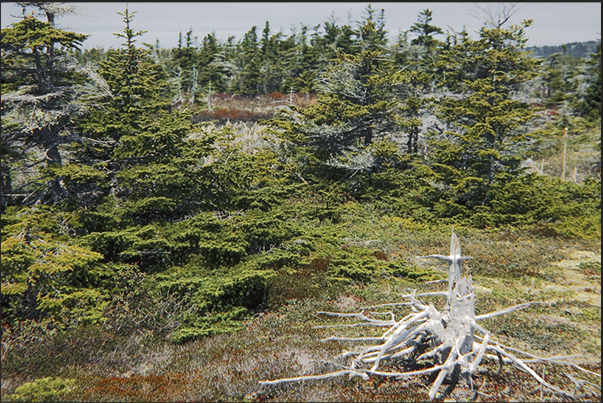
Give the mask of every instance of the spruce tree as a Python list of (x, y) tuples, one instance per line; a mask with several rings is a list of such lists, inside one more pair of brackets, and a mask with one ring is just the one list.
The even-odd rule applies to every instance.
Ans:
[(439, 62), (439, 74), (445, 75), (445, 87), (453, 93), (441, 99), (438, 106), (438, 115), (447, 125), (448, 129), (433, 138), (431, 144), (433, 148), (432, 159), (433, 167), (442, 174), (446, 183), (452, 186), (463, 204), (472, 205), (482, 204), (487, 201), (486, 190), (495, 180), (497, 174), (517, 175), (521, 159), (521, 147), (530, 135), (526, 125), (534, 115), (527, 103), (516, 98), (523, 89), (523, 85), (537, 75), (538, 62), (523, 51), (527, 39), (524, 31), (532, 22), (528, 20), (521, 24), (503, 28), (482, 27), (476, 40), (462, 36), (459, 42), (442, 52)]
[(435, 65), (441, 49), (445, 44), (434, 37), (437, 35), (443, 35), (443, 30), (439, 27), (431, 24), (433, 14), (431, 10), (425, 9), (418, 14), (419, 21), (414, 24), (405, 34), (412, 33), (418, 35), (409, 42), (406, 35), (402, 37), (406, 43), (400, 51), (407, 54), (400, 55), (411, 67), (415, 71), (422, 71), (431, 74), (435, 74)]
[[(136, 47), (136, 38), (142, 35), (142, 31), (135, 32), (131, 27), (134, 13), (126, 9), (121, 15), (126, 26), (123, 32), (117, 35), (125, 40), (122, 48), (108, 52), (108, 59), (99, 63), (99, 74), (106, 80), (111, 92), (103, 101), (102, 107), (92, 109), (88, 115), (80, 121), (79, 128), (84, 142), (74, 151), (78, 165), (89, 167), (103, 176), (105, 185), (95, 190), (95, 200), (87, 200), (92, 205), (98, 203), (109, 195), (127, 197), (135, 204), (140, 204), (142, 199), (148, 198), (147, 205), (153, 204), (150, 198), (155, 197), (156, 203), (173, 204), (164, 200), (165, 194), (158, 195), (143, 188), (124, 188), (123, 183), (145, 175), (161, 175), (166, 171), (161, 165), (170, 163), (171, 159), (178, 155), (184, 138), (189, 133), (190, 125), (189, 116), (186, 111), (177, 111), (172, 108), (169, 95), (169, 87), (165, 70), (151, 59), (149, 51)], [(79, 186), (89, 186), (89, 183), (80, 183)], [(86, 203), (85, 199), (80, 199), (80, 203)], [(138, 208), (136, 216), (141, 214)]]
[(214, 33), (210, 33), (203, 38), (202, 42), (197, 54), (198, 65), (199, 67), (198, 86), (202, 94), (207, 94), (221, 92), (226, 89), (226, 79), (224, 70), (219, 67), (219, 55), (221, 51), (221, 45), (216, 38)]
[(290, 108), (285, 117), (272, 122), (282, 130), (281, 136), (311, 153), (312, 157), (306, 161), (317, 164), (315, 168), (327, 174), (331, 169), (341, 170), (344, 176), (351, 177), (362, 171), (369, 172), (380, 168), (380, 152), (373, 149), (388, 135), (398, 131), (400, 120), (397, 116), (399, 103), (399, 96), (403, 94), (408, 83), (408, 77), (395, 66), (385, 47), (386, 38), (382, 23), (375, 19), (373, 10), (369, 9), (368, 17), (355, 29), (355, 50), (350, 54), (338, 50), (332, 63), (325, 66), (317, 81), (318, 104), (302, 108)]
[(76, 140), (70, 133), (73, 126), (73, 117), (83, 112), (86, 107), (82, 102), (87, 92), (81, 84), (85, 79), (85, 70), (67, 52), (80, 46), (87, 36), (53, 27), (51, 23), (40, 21), (28, 15), (18, 22), (2, 30), (2, 210), (10, 203), (55, 203), (65, 198), (66, 194), (62, 178), (49, 172), (43, 177), (45, 168), (61, 167), (64, 162), (63, 146)]
[(599, 39), (595, 52), (591, 54), (587, 62), (588, 64), (588, 71), (590, 74), (590, 78), (586, 85), (587, 85), (583, 97), (580, 101), (579, 105), (587, 118), (595, 122), (600, 121), (601, 117), (601, 43)]
[(257, 95), (261, 93), (262, 84), (261, 73), (262, 60), (261, 59), (261, 50), (257, 33), (257, 27), (253, 26), (244, 36), (237, 47), (238, 57), (238, 73), (233, 79), (230, 90), (235, 94), (248, 95)]
[(411, 40), (411, 44), (422, 46), (430, 50), (432, 50), (442, 43), (433, 37), (437, 34), (443, 34), (443, 30), (439, 27), (431, 24), (433, 11), (426, 9), (419, 13), (419, 21), (414, 24), (408, 31), (418, 34), (415, 39)]
[(108, 296), (104, 285), (111, 272), (102, 261), (103, 256), (84, 245), (75, 236), (75, 223), (71, 215), (60, 211), (50, 206), (39, 206), (34, 208), (22, 208), (10, 207), (2, 217), (2, 269), (1, 274), (2, 292), (0, 298), (3, 319), (12, 325), (17, 321), (30, 320), (38, 321), (50, 318), (52, 322), (51, 329), (73, 326), (82, 323), (94, 323), (100, 321)]
[(184, 47), (180, 39), (179, 46), (172, 51), (172, 60), (173, 68), (179, 77), (177, 90), (181, 95), (180, 102), (185, 102), (193, 104), (196, 97), (195, 92), (199, 91), (198, 79), (200, 67), (199, 64), (197, 48), (193, 46), (193, 32), (191, 28), (186, 34)]

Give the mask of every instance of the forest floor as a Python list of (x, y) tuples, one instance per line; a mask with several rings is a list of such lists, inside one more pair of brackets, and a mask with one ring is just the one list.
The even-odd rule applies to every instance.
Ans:
[[(2, 372), (2, 391), (4, 402), (19, 384), (48, 376), (75, 380), (75, 388), (58, 400), (81, 401), (313, 401), (375, 401), (426, 401), (429, 377), (421, 377), (399, 380), (373, 377), (367, 382), (346, 377), (262, 387), (258, 381), (332, 371), (332, 367), (321, 362), (336, 357), (347, 345), (342, 342), (320, 342), (323, 338), (346, 331), (360, 334), (362, 328), (342, 329), (315, 329), (317, 325), (345, 323), (342, 319), (316, 315), (318, 311), (359, 312), (362, 307), (400, 301), (400, 293), (407, 289), (436, 290), (444, 286), (391, 277), (377, 280), (368, 284), (332, 287), (321, 273), (298, 273), (279, 278), (281, 289), (287, 281), (289, 286), (317, 290), (256, 314), (247, 320), (245, 329), (235, 333), (217, 335), (181, 344), (172, 344), (149, 333), (137, 332), (126, 338), (116, 336), (99, 327), (82, 329), (69, 334), (40, 341), (23, 356), (19, 371)], [(579, 354), (572, 362), (600, 375), (601, 368), (601, 302), (600, 241), (565, 241), (554, 238), (529, 237), (500, 233), (473, 232), (460, 236), (464, 254), (475, 257), (465, 265), (469, 270), (483, 268), (473, 275), (476, 284), (476, 313), (481, 314), (528, 301), (540, 301), (548, 303), (483, 321), (481, 325), (491, 332), (494, 341), (544, 357)], [(474, 389), (461, 382), (444, 401), (568, 401), (542, 388), (530, 375), (505, 364), (500, 371), (496, 360), (486, 359), (473, 375)], [(408, 231), (395, 240), (366, 246), (381, 250), (393, 259), (403, 258), (421, 265), (433, 265), (429, 262), (417, 263), (413, 256), (445, 252), (445, 237), (421, 235)], [(571, 367), (549, 364), (533, 364), (532, 368), (549, 382), (576, 393), (574, 401), (601, 401), (601, 390), (588, 386), (577, 388), (567, 375), (601, 386), (600, 378), (584, 374)], [(439, 309), (443, 305), (437, 297), (427, 298)], [(494, 267), (492, 271), (483, 270), (485, 264)], [(403, 307), (395, 315), (406, 315)]]

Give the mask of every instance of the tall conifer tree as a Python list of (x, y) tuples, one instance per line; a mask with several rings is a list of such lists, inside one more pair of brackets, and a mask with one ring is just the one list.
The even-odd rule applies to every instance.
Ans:
[(78, 97), (84, 96), (82, 86), (75, 83), (76, 70), (83, 71), (78, 63), (67, 55), (67, 50), (79, 47), (88, 36), (55, 28), (50, 22), (43, 22), (30, 15), (2, 31), (2, 209), (16, 197), (22, 202), (34, 202), (55, 203), (65, 198), (65, 189), (60, 176), (50, 175), (42, 179), (39, 168), (61, 166), (65, 161), (60, 147), (74, 141), (73, 137), (68, 135), (72, 126), (72, 117), (82, 112), (85, 108)]
[(439, 61), (439, 74), (445, 75), (445, 85), (454, 95), (442, 98), (439, 104), (439, 117), (448, 124), (449, 130), (435, 138), (432, 143), (434, 167), (444, 175), (446, 182), (456, 188), (463, 202), (472, 205), (486, 203), (486, 189), (495, 181), (497, 173), (515, 175), (521, 161), (521, 145), (530, 136), (526, 124), (534, 115), (528, 104), (515, 97), (524, 84), (536, 76), (539, 62), (523, 51), (526, 41), (525, 30), (532, 22), (528, 20), (508, 28), (483, 26), (475, 40), (465, 36), (457, 43), (441, 53)]

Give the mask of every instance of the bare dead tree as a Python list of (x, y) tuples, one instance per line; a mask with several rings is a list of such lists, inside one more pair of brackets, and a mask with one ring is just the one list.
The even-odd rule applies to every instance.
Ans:
[(506, 3), (474, 3), (475, 11), (470, 13), (472, 16), (480, 20), (486, 24), (491, 28), (501, 29), (519, 9), (518, 5), (514, 3)]
[[(352, 324), (321, 326), (317, 328), (371, 326), (387, 328), (380, 336), (341, 337), (331, 336), (321, 341), (370, 342), (374, 343), (343, 352), (333, 360), (322, 361), (337, 367), (335, 371), (321, 374), (260, 381), (260, 385), (274, 385), (282, 383), (324, 379), (342, 376), (357, 377), (368, 380), (370, 375), (402, 379), (428, 374), (433, 375), (433, 383), (429, 392), (429, 400), (434, 399), (445, 379), (450, 377), (452, 389), (462, 376), (473, 389), (472, 376), (484, 358), (492, 358), (499, 361), (501, 367), (505, 364), (510, 364), (529, 374), (544, 387), (564, 398), (574, 398), (574, 394), (549, 383), (527, 364), (534, 363), (547, 363), (571, 366), (583, 372), (600, 377), (598, 373), (591, 372), (568, 361), (572, 356), (557, 356), (541, 358), (524, 351), (503, 345), (491, 339), (492, 334), (477, 322), (523, 309), (541, 302), (530, 302), (476, 316), (474, 307), (475, 295), (472, 277), (461, 277), (461, 261), (471, 258), (461, 256), (460, 242), (452, 230), (450, 255), (428, 255), (421, 258), (436, 258), (449, 262), (448, 290), (440, 292), (417, 293), (414, 289), (403, 295), (405, 302), (366, 307), (358, 313), (317, 312), (321, 314), (344, 318), (357, 318), (360, 322)], [(401, 319), (397, 319), (393, 312), (374, 312), (370, 310), (386, 306), (406, 306), (412, 311)], [(448, 302), (441, 311), (419, 299), (427, 296), (444, 296)], [(398, 367), (402, 365), (403, 370), (380, 369), (381, 364), (394, 360)], [(585, 381), (573, 380), (578, 387), (591, 386), (600, 390), (600, 386)], [(413, 369), (419, 363), (424, 364), (420, 370)]]
[[(17, 5), (21, 6), (22, 14), (24, 17), (27, 13), (29, 8), (34, 8), (46, 16), (47, 22), (54, 26), (56, 17), (69, 14), (72, 14), (76, 12), (77, 8), (76, 4), (71, 4), (64, 2), (16, 2)], [(32, 14), (36, 11), (34, 10)]]

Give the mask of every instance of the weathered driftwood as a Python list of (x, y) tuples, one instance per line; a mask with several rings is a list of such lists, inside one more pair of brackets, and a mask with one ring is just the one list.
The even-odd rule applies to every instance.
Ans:
[[(589, 374), (601, 376), (567, 361), (568, 357), (557, 356), (546, 358), (540, 358), (523, 351), (505, 346), (490, 339), (492, 335), (477, 322), (519, 310), (540, 302), (531, 302), (476, 316), (474, 306), (475, 294), (471, 276), (461, 278), (461, 262), (472, 257), (462, 256), (459, 241), (453, 229), (451, 237), (450, 256), (432, 255), (420, 257), (441, 259), (449, 263), (447, 292), (416, 293), (415, 289), (402, 296), (407, 302), (366, 307), (358, 313), (317, 312), (324, 315), (360, 319), (360, 323), (316, 327), (318, 328), (372, 326), (389, 328), (379, 337), (327, 337), (323, 341), (373, 342), (372, 345), (359, 347), (352, 351), (345, 351), (334, 360), (325, 362), (334, 365), (339, 370), (318, 375), (306, 375), (297, 377), (260, 381), (261, 385), (273, 385), (281, 383), (323, 379), (347, 375), (351, 378), (357, 376), (366, 380), (372, 375), (401, 379), (430, 373), (434, 378), (429, 394), (430, 401), (434, 399), (446, 377), (450, 377), (454, 385), (461, 376), (472, 386), (471, 376), (485, 357), (497, 359), (501, 367), (506, 363), (511, 364), (529, 374), (544, 387), (561, 396), (572, 398), (573, 394), (548, 383), (530, 367), (528, 363), (547, 363), (570, 366)], [(408, 306), (412, 312), (399, 321), (392, 312), (383, 313), (371, 312), (366, 310), (386, 306)], [(379, 369), (380, 364), (393, 359), (405, 359), (407, 371), (388, 371)], [(440, 313), (433, 305), (422, 302), (418, 298), (433, 295), (446, 296), (446, 304)], [(588, 385), (601, 389), (599, 385), (570, 378), (579, 388)], [(417, 370), (411, 370), (414, 364), (428, 361), (429, 368)], [(518, 353), (528, 358), (519, 358), (512, 353)], [(389, 318), (377, 319), (379, 315)], [(345, 365), (335, 361), (346, 361)]]

